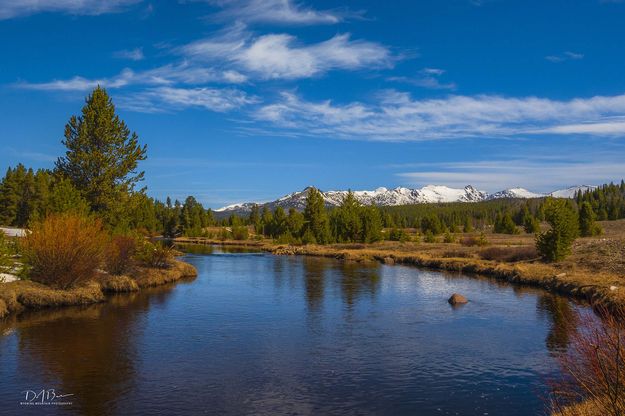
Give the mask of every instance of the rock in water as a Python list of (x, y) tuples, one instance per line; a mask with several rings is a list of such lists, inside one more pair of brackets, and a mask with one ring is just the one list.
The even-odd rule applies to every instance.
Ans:
[(451, 295), (451, 296), (448, 300), (448, 302), (452, 305), (466, 304), (468, 302), (467, 298), (460, 294), (455, 293)]

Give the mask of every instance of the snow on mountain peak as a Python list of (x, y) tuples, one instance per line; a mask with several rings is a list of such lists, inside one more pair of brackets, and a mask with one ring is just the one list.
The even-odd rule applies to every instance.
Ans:
[[(477, 189), (471, 185), (467, 185), (463, 188), (452, 188), (447, 186), (430, 184), (418, 189), (399, 187), (392, 189), (381, 187), (371, 190), (352, 191), (354, 195), (359, 202), (365, 205), (392, 206), (426, 203), (473, 202), (504, 198), (539, 198), (550, 196), (564, 198), (573, 198), (579, 190), (585, 192), (595, 189), (595, 186), (583, 185), (575, 186), (545, 194), (532, 192), (520, 187), (506, 189), (490, 195)], [(268, 207), (271, 211), (280, 206), (286, 210), (294, 208), (300, 211), (304, 209), (306, 198), (312, 186), (308, 186), (301, 191), (288, 194), (272, 202), (257, 204)], [(336, 190), (332, 191), (321, 192), (327, 207), (339, 206), (349, 191)], [(235, 213), (242, 214), (249, 213), (255, 203), (240, 203), (214, 210), (220, 213)]]

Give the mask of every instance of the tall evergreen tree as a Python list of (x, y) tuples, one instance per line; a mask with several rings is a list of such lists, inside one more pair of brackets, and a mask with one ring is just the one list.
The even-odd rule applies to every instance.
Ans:
[(600, 234), (601, 230), (600, 226), (595, 222), (596, 216), (589, 202), (582, 202), (579, 213), (579, 220), (580, 232), (581, 236), (591, 236), (595, 235)]
[(139, 145), (137, 133), (132, 133), (115, 112), (115, 108), (106, 91), (98, 86), (87, 98), (81, 116), (72, 116), (65, 128), (65, 138), (62, 142), (67, 148), (65, 155), (56, 161), (56, 171), (69, 179), (88, 201), (92, 210), (106, 217), (111, 222), (122, 210), (120, 204), (120, 195), (132, 192), (136, 184), (143, 179), (144, 173), (137, 171), (138, 162), (146, 159), (146, 146)]
[(313, 237), (316, 242), (320, 244), (326, 244), (330, 242), (330, 232), (329, 223), (324, 200), (320, 192), (315, 188), (310, 188), (308, 191), (304, 213), (305, 222), (305, 227), (304, 234), (307, 234)]
[(551, 228), (549, 230), (538, 235), (536, 239), (536, 248), (543, 258), (550, 261), (558, 261), (570, 254), (572, 244), (579, 233), (578, 216), (570, 201), (562, 199), (548, 198), (544, 204), (544, 209), (545, 219), (549, 224)]

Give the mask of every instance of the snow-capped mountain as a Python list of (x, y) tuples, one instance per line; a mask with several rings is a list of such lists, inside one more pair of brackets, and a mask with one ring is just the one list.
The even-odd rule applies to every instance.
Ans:
[(574, 198), (576, 193), (581, 190), (583, 193), (594, 190), (598, 186), (584, 185), (578, 185), (580, 186), (575, 186), (567, 188), (562, 190), (558, 190), (550, 193), (549, 195), (558, 198)]
[[(576, 192), (580, 190), (584, 192), (595, 189), (595, 186), (582, 185), (547, 193), (535, 193), (523, 188), (511, 188), (491, 194), (478, 190), (470, 185), (460, 189), (436, 185), (428, 185), (419, 189), (400, 187), (389, 189), (383, 187), (370, 191), (365, 190), (353, 192), (358, 201), (364, 205), (393, 206), (425, 203), (470, 202), (507, 198), (539, 198), (549, 196), (564, 198), (573, 198)], [(271, 210), (281, 207), (286, 210), (293, 208), (300, 211), (304, 209), (306, 198), (311, 187), (307, 187), (303, 190), (286, 195), (274, 201), (263, 203), (255, 203), (251, 202), (236, 204), (217, 209), (214, 212), (226, 214), (248, 214), (254, 205), (265, 206)], [(321, 191), (327, 207), (339, 206), (344, 197), (349, 191)]]
[(535, 193), (523, 188), (511, 188), (509, 189), (503, 190), (490, 195), (489, 195), (487, 199), (515, 198), (539, 198), (547, 196), (546, 194)]

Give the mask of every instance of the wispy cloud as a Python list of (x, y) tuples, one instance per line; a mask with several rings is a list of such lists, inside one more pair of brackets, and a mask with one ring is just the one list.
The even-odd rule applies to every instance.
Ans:
[(144, 59), (145, 57), (142, 48), (133, 48), (135, 49), (124, 50), (118, 51), (113, 54), (114, 57), (121, 59), (128, 59), (134, 61), (139, 61)]
[(445, 71), (441, 69), (433, 68), (425, 68), (419, 72), (418, 75), (414, 77), (396, 76), (387, 78), (388, 81), (405, 83), (428, 89), (436, 89), (455, 90), (458, 86), (452, 82), (446, 83), (440, 81), (439, 77), (443, 75)]
[(352, 40), (349, 34), (339, 34), (325, 41), (311, 44), (300, 44), (294, 36), (286, 34), (268, 34), (256, 37), (246, 31), (239, 25), (235, 29), (185, 45), (178, 50), (189, 59), (202, 62), (224, 62), (243, 72), (264, 79), (295, 79), (316, 76), (335, 69), (350, 70), (391, 67), (397, 58), (393, 56), (388, 48), (378, 43), (361, 40)]
[(220, 70), (194, 65), (184, 62), (179, 64), (169, 64), (149, 70), (136, 72), (129, 69), (125, 69), (115, 76), (110, 78), (98, 78), (90, 79), (78, 76), (65, 80), (55, 80), (48, 82), (38, 83), (19, 82), (13, 85), (18, 88), (34, 90), (51, 91), (87, 91), (98, 85), (111, 89), (115, 89), (135, 85), (172, 85), (178, 83), (194, 85), (212, 82), (231, 84), (244, 83), (248, 78), (235, 70)]
[(492, 95), (462, 96), (455, 95), (440, 99), (413, 99), (409, 94), (388, 89), (378, 94), (373, 103), (359, 103), (335, 104), (331, 101), (313, 102), (307, 101), (292, 93), (282, 93), (281, 99), (277, 102), (260, 107), (255, 114), (256, 119), (284, 131), (303, 136), (308, 135), (349, 139), (389, 141), (412, 141), (474, 137), (516, 137), (520, 135), (547, 134), (584, 134), (625, 136), (625, 95), (592, 97), (562, 101), (534, 97), (512, 98)]
[(397, 176), (403, 179), (406, 185), (415, 186), (421, 186), (429, 184), (443, 184), (455, 187), (460, 187), (470, 184), (490, 192), (494, 192), (504, 189), (521, 186), (535, 192), (550, 192), (560, 188), (575, 185), (587, 184), (591, 185), (605, 183), (611, 181), (619, 181), (625, 177), (625, 168), (622, 163), (608, 160), (595, 160), (586, 162), (578, 161), (571, 162), (563, 161), (549, 161), (548, 163), (525, 159), (506, 159), (471, 162), (449, 163), (441, 163), (433, 170), (428, 170), (398, 173)]
[(200, 108), (217, 112), (225, 112), (258, 102), (257, 98), (249, 95), (243, 91), (231, 88), (191, 88), (159, 87), (120, 96), (117, 101), (120, 107), (137, 112), (152, 113), (183, 110), (189, 108)]
[(228, 21), (238, 20), (250, 23), (269, 23), (293, 25), (335, 24), (340, 22), (347, 17), (360, 14), (336, 10), (331, 10), (319, 11), (294, 2), (290, 0), (209, 0), (210, 3), (224, 8), (225, 9), (211, 17), (217, 20)]
[(584, 54), (568, 51), (564, 52), (564, 53), (556, 55), (551, 55), (545, 56), (545, 59), (553, 63), (558, 63), (571, 60), (580, 60), (584, 58)]
[(143, 0), (2, 0), (0, 3), (0, 20), (31, 15), (44, 12), (57, 12), (76, 15), (97, 15), (121, 11), (127, 6), (141, 2)]

